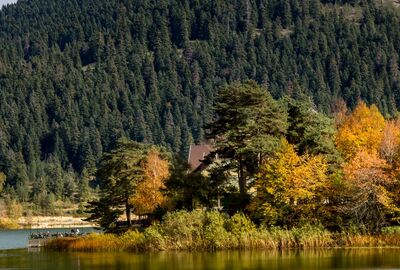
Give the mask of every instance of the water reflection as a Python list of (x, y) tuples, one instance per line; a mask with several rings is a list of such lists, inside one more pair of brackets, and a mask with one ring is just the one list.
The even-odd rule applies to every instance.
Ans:
[(332, 249), (330, 250), (294, 251), (277, 252), (273, 251), (248, 251), (244, 252), (232, 251), (226, 252), (204, 253), (172, 252), (139, 254), (127, 253), (65, 253), (21, 250), (7, 251), (0, 252), (0, 269), (6, 268), (23, 269), (55, 269), (59, 270), (70, 269), (130, 269), (157, 270), (161, 269), (172, 270), (227, 270), (244, 269), (248, 270), (269, 269), (305, 269), (309, 270), (318, 269), (400, 269), (400, 249)]

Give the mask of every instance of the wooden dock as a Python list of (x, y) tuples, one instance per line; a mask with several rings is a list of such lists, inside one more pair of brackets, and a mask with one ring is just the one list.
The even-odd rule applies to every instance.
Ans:
[(77, 228), (77, 233), (76, 231), (69, 233), (62, 233), (50, 234), (48, 231), (47, 233), (31, 234), (29, 238), (28, 239), (28, 248), (36, 248), (45, 246), (46, 244), (52, 240), (65, 237), (69, 237), (76, 238), (81, 237), (86, 235), (86, 233), (80, 233), (78, 229)]

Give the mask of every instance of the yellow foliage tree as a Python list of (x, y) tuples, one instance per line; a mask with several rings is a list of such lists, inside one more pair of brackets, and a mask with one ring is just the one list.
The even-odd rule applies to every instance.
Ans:
[(338, 149), (346, 160), (349, 160), (353, 157), (360, 151), (366, 151), (370, 153), (378, 152), (380, 147), (383, 136), (383, 132), (385, 127), (385, 122), (384, 118), (375, 105), (368, 107), (364, 102), (360, 102), (353, 112), (349, 115), (346, 118), (338, 130), (338, 133), (336, 139), (336, 144)]
[(250, 209), (256, 213), (258, 217), (270, 224), (283, 223), (291, 226), (290, 213), (301, 218), (312, 219), (313, 211), (318, 205), (315, 200), (321, 192), (317, 192), (326, 186), (327, 182), (327, 164), (322, 155), (313, 156), (307, 155), (299, 156), (295, 151), (294, 146), (283, 140), (279, 151), (275, 153), (275, 156), (266, 161), (262, 166), (255, 185), (256, 189), (256, 194), (250, 205)]
[(135, 195), (132, 199), (132, 203), (135, 207), (134, 213), (141, 215), (150, 213), (154, 211), (157, 207), (163, 203), (164, 199), (161, 189), (165, 188), (165, 180), (170, 176), (169, 169), (169, 165), (167, 160), (161, 159), (160, 154), (156, 149), (152, 149), (149, 153), (147, 158), (144, 164), (142, 164), (145, 178), (138, 184)]

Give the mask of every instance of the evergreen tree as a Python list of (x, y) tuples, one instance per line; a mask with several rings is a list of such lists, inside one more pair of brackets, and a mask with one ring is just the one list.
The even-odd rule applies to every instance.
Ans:
[(240, 191), (242, 195), (246, 195), (246, 187), (248, 179), (254, 169), (254, 162), (256, 159), (256, 164), (260, 164), (266, 155), (272, 152), (279, 144), (280, 137), (286, 133), (286, 118), (284, 110), (276, 101), (274, 101), (266, 89), (262, 88), (253, 81), (248, 81), (242, 84), (236, 83), (226, 86), (220, 89), (215, 101), (214, 109), (217, 118), (206, 128), (209, 130), (208, 136), (217, 139), (216, 144), (217, 149), (216, 151), (221, 157), (232, 159), (237, 165)]

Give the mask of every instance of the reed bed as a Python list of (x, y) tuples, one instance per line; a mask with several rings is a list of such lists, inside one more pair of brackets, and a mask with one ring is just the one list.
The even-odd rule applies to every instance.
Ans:
[(94, 233), (84, 237), (79, 238), (75, 237), (71, 237), (59, 238), (53, 240), (47, 243), (46, 247), (51, 249), (60, 250), (83, 251), (87, 251), (91, 252), (96, 251), (137, 251), (144, 238), (142, 233), (135, 231), (131, 231), (122, 235), (108, 234), (102, 234)]
[(248, 249), (267, 249), (271, 250), (302, 249), (332, 247), (371, 247), (400, 246), (400, 231), (395, 228), (388, 229), (379, 235), (366, 235), (346, 233), (333, 233), (320, 226), (306, 224), (300, 227), (289, 229), (256, 227), (249, 218), (242, 214), (236, 214), (232, 218), (218, 212), (191, 211), (193, 212), (181, 211), (167, 214), (162, 223), (156, 223), (141, 232), (134, 230), (120, 235), (112, 234), (93, 234), (80, 238), (58, 238), (48, 243), (47, 247), (51, 249), (75, 251), (151, 251), (174, 250), (186, 250), (190, 251), (199, 250)]
[(363, 233), (365, 234), (355, 233), (351, 234), (346, 232), (336, 235), (336, 246), (356, 247), (400, 247), (400, 226), (396, 226), (394, 227), (389, 227), (383, 228), (381, 234), (371, 234)]

